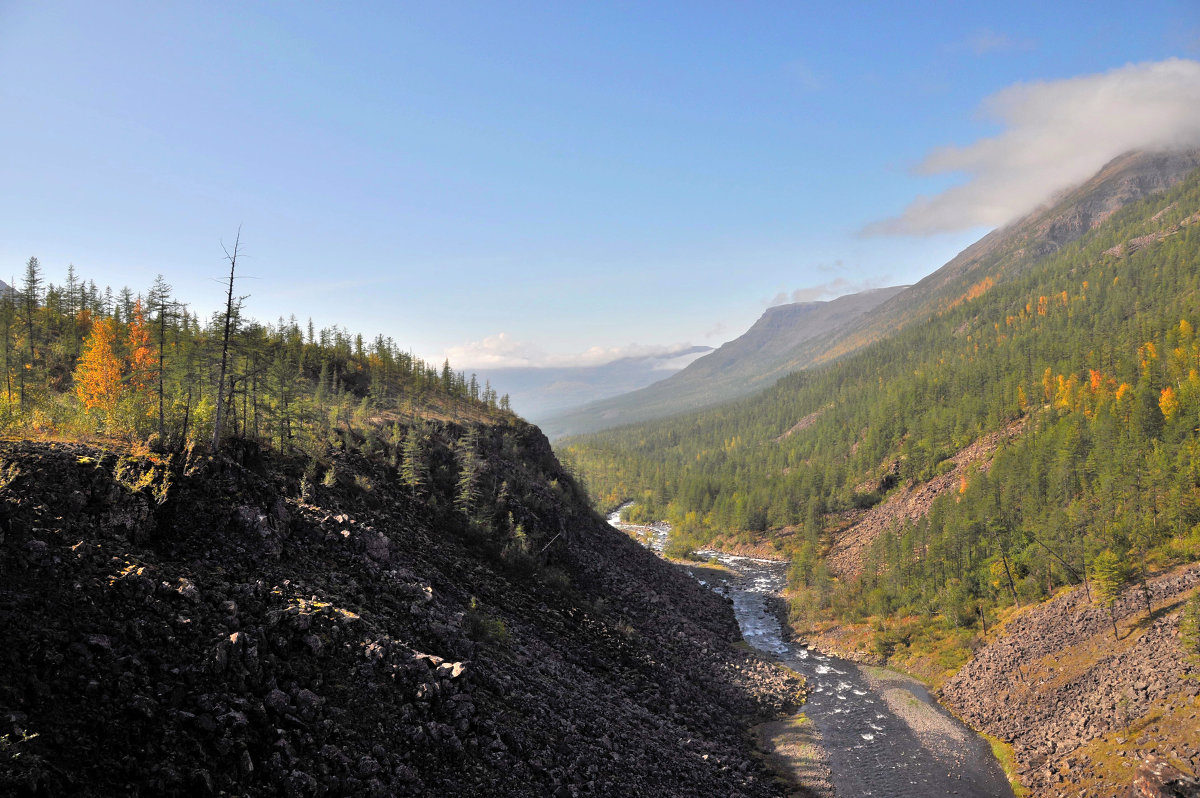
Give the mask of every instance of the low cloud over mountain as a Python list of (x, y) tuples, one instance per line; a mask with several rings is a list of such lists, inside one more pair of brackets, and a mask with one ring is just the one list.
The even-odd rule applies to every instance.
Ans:
[(483, 370), (525, 368), (553, 368), (594, 367), (629, 358), (660, 358), (671, 360), (681, 352), (692, 348), (686, 343), (659, 345), (631, 344), (619, 347), (593, 346), (581, 352), (564, 354), (548, 353), (535, 344), (516, 340), (507, 333), (501, 332), (495, 335), (449, 348), (444, 354), (456, 367), (471, 370)]
[(984, 226), (1000, 227), (1052, 198), (1055, 194), (1086, 179), (1114, 157), (1131, 150), (1166, 150), (1200, 146), (1200, 61), (1173, 58), (1162, 62), (1127, 65), (1104, 73), (1054, 81), (1016, 84), (990, 97), (982, 106), (982, 114), (1003, 124), (1002, 133), (962, 147), (950, 146), (932, 151), (917, 168), (918, 174), (964, 173), (968, 180), (939, 194), (915, 200), (898, 216), (876, 222), (863, 229), (863, 235), (925, 235)]

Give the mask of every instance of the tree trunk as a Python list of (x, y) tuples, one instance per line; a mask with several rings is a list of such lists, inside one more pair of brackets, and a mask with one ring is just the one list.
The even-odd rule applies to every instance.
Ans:
[(186, 444), (189, 424), (190, 420), (190, 410), (192, 402), (192, 389), (189, 387), (185, 409), (185, 414), (183, 423), (182, 432), (178, 446), (181, 451)]
[(1154, 615), (1152, 606), (1151, 595), (1149, 590), (1147, 581), (1146, 554), (1144, 548), (1141, 553), (1140, 585), (1147, 610), (1148, 618), (1153, 621)]
[(1013, 578), (1009, 566), (1006, 554), (1002, 549), (1001, 554), (1007, 580), (1015, 605), (1018, 609), (1020, 607), (1020, 603)]
[(160, 438), (164, 445), (166, 440), (165, 425), (164, 398), (164, 388), (165, 340), (166, 322), (165, 318), (166, 306), (165, 296), (159, 309), (160, 315), (159, 365), (158, 386), (158, 417)]
[(233, 291), (235, 276), (236, 262), (240, 241), (240, 226), (232, 252), (226, 255), (231, 265), (228, 284), (226, 310), (222, 346), (221, 363), (217, 387), (216, 406), (216, 413), (212, 443), (213, 453), (218, 450), (221, 438), (222, 426), (224, 419), (224, 387), (227, 368), (229, 343), (233, 316)]

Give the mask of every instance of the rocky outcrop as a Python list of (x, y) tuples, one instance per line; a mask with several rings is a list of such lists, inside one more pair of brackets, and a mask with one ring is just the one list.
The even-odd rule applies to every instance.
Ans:
[(1127, 794), (1128, 798), (1195, 798), (1200, 795), (1200, 781), (1183, 773), (1176, 767), (1156, 756), (1150, 756), (1139, 766), (1132, 785)]
[(1121, 637), (1115, 640), (1107, 609), (1090, 603), (1081, 587), (1018, 614), (941, 689), (942, 700), (969, 724), (1014, 746), (1021, 781), (1034, 796), (1110, 796), (1124, 793), (1134, 776), (1133, 767), (1147, 754), (1161, 755), (1195, 772), (1200, 766), (1200, 680), (1196, 665), (1184, 658), (1178, 641), (1180, 605), (1200, 581), (1200, 564), (1157, 577), (1149, 583), (1157, 616), (1147, 620), (1140, 587), (1129, 588), (1114, 606)]
[(433, 452), (429, 492), (415, 498), (386, 463), (347, 452), (336, 455), (337, 479), (301, 499), (303, 463), (251, 452), (238, 461), (128, 458), (79, 444), (0, 443), (0, 693), (0, 793), (22, 795), (677, 795), (778, 795), (780, 789), (750, 749), (747, 726), (793, 707), (802, 685), (754, 655), (731, 647), (738, 630), (726, 603), (579, 506), (540, 432), (520, 424), (483, 431), (491, 467), (505, 475), (504, 507), (543, 550), (512, 558), (497, 531), (460, 520), (438, 485), (453, 480), (447, 447)]

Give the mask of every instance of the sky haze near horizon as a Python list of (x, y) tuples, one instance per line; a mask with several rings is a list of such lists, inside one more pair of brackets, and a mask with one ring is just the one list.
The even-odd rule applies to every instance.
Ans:
[(37, 255), (50, 281), (61, 283), (69, 263), (99, 284), (144, 291), (160, 271), (202, 315), (220, 304), (223, 251), (243, 225), (246, 313), (267, 323), (282, 315), (387, 337), (433, 361), (449, 355), (456, 367), (588, 363), (687, 344), (715, 346), (743, 332), (769, 304), (918, 280), (1040, 195), (1077, 178), (1107, 152), (1151, 142), (1162, 129), (1189, 144), (1200, 135), (1200, 7), (1179, 0), (1141, 3), (977, 4), (930, 3), (924, 12), (891, 4), (475, 4), (0, 3), (0, 173), (8, 190), (0, 198), (0, 279), (19, 274), (28, 256)]

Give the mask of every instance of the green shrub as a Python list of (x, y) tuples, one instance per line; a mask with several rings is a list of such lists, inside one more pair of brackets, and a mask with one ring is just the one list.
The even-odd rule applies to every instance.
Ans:
[(856, 491), (851, 495), (850, 500), (851, 506), (857, 509), (867, 509), (877, 504), (881, 501), (882, 497), (877, 491), (861, 492)]
[(554, 566), (549, 566), (541, 573), (541, 579), (546, 585), (555, 590), (561, 591), (565, 591), (569, 589), (571, 585), (571, 580), (569, 575), (561, 568)]
[(695, 541), (688, 536), (672, 533), (668, 538), (667, 542), (663, 550), (663, 554), (670, 559), (684, 560), (689, 559), (696, 559), (694, 552), (696, 546)]
[(504, 622), (500, 619), (492, 617), (484, 611), (476, 598), (471, 597), (468, 610), (464, 615), (463, 622), (463, 629), (468, 638), (476, 642), (497, 643), (502, 643), (508, 640), (509, 633)]

